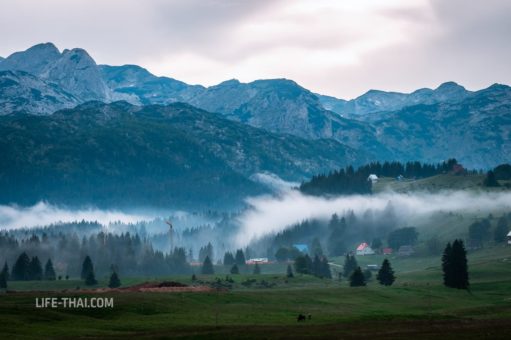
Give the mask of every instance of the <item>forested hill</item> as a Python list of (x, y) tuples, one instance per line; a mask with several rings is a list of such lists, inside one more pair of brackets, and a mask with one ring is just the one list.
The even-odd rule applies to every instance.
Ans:
[(60, 111), (48, 116), (14, 114), (0, 117), (0, 203), (32, 204), (40, 200), (69, 204), (96, 204), (102, 206), (133, 206), (182, 207), (192, 205), (206, 207), (230, 207), (241, 204), (246, 196), (267, 192), (267, 187), (248, 178), (255, 173), (265, 171), (274, 173), (288, 180), (299, 181), (315, 173), (328, 171), (344, 164), (363, 161), (359, 153), (333, 140), (321, 140), (311, 141), (288, 135), (278, 135), (229, 120), (185, 104), (158, 105), (139, 107), (121, 101), (110, 104), (90, 102), (74, 108)]
[(314, 195), (366, 194), (371, 193), (371, 181), (367, 178), (372, 174), (381, 177), (425, 178), (444, 173), (453, 172), (467, 172), (455, 159), (449, 159), (448, 161), (437, 164), (422, 163), (417, 161), (404, 163), (396, 162), (374, 162), (360, 167), (356, 170), (351, 166), (331, 172), (327, 174), (316, 175), (312, 177), (310, 181), (304, 182), (300, 185), (300, 191), (307, 194)]

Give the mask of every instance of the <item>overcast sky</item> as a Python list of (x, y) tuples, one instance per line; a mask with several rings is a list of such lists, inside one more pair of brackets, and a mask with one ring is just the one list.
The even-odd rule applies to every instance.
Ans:
[(0, 56), (5, 57), (15, 51), (23, 50), (37, 43), (51, 41), (61, 48), (84, 47), (98, 63), (117, 65), (138, 64), (158, 75), (170, 76), (194, 84), (212, 85), (231, 78), (247, 81), (264, 78), (290, 78), (312, 91), (344, 98), (356, 97), (370, 89), (379, 89), (409, 92), (420, 87), (435, 87), (445, 81), (453, 80), (471, 89), (479, 89), (497, 83), (511, 84), (511, 0), (464, 1), (458, 0), (181, 0), (0, 0)]

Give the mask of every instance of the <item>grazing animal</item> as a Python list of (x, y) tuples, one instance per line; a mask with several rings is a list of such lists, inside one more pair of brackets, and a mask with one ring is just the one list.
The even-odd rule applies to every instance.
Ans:
[(310, 314), (308, 314), (308, 320), (311, 320), (312, 319), (312, 315)]
[(305, 321), (306, 319), (305, 315), (301, 314), (299, 314), (297, 318), (297, 322)]

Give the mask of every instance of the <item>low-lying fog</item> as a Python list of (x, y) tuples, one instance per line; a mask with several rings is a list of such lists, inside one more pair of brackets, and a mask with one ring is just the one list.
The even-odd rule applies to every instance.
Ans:
[(438, 193), (402, 193), (388, 192), (371, 195), (342, 196), (333, 198), (327, 198), (308, 196), (302, 194), (296, 190), (290, 190), (277, 197), (255, 197), (247, 200), (250, 206), (239, 218), (240, 229), (235, 238), (235, 243), (239, 246), (247, 245), (250, 241), (268, 234), (281, 231), (287, 227), (307, 219), (329, 219), (333, 213), (342, 214), (351, 210), (357, 215), (365, 213), (367, 210), (380, 211), (384, 210), (390, 203), (401, 220), (413, 223), (413, 217), (422, 217), (439, 212), (490, 212), (496, 210), (507, 209), (511, 208), (511, 193), (472, 193), (465, 191), (446, 191)]

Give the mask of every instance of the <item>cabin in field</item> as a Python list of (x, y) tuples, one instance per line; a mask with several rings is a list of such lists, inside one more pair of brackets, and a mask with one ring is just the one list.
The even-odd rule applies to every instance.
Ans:
[(382, 251), (383, 255), (391, 255), (393, 253), (393, 249), (388, 247), (387, 248), (383, 248)]
[(398, 251), (398, 255), (403, 256), (410, 256), (414, 254), (415, 252), (412, 246), (410, 245), (404, 245), (400, 247)]
[(268, 258), (253, 258), (246, 260), (246, 264), (248, 265), (259, 264), (268, 264), (269, 262)]
[(293, 244), (293, 247), (299, 250), (301, 253), (306, 254), (308, 253), (308, 246), (305, 244)]
[(364, 242), (359, 245), (356, 250), (356, 255), (374, 255), (375, 253), (373, 249), (366, 243)]
[(367, 181), (371, 181), (372, 184), (374, 184), (378, 182), (378, 178), (376, 174), (370, 174), (367, 179)]
[(507, 235), (507, 241), (508, 245), (511, 245), (511, 230)]

